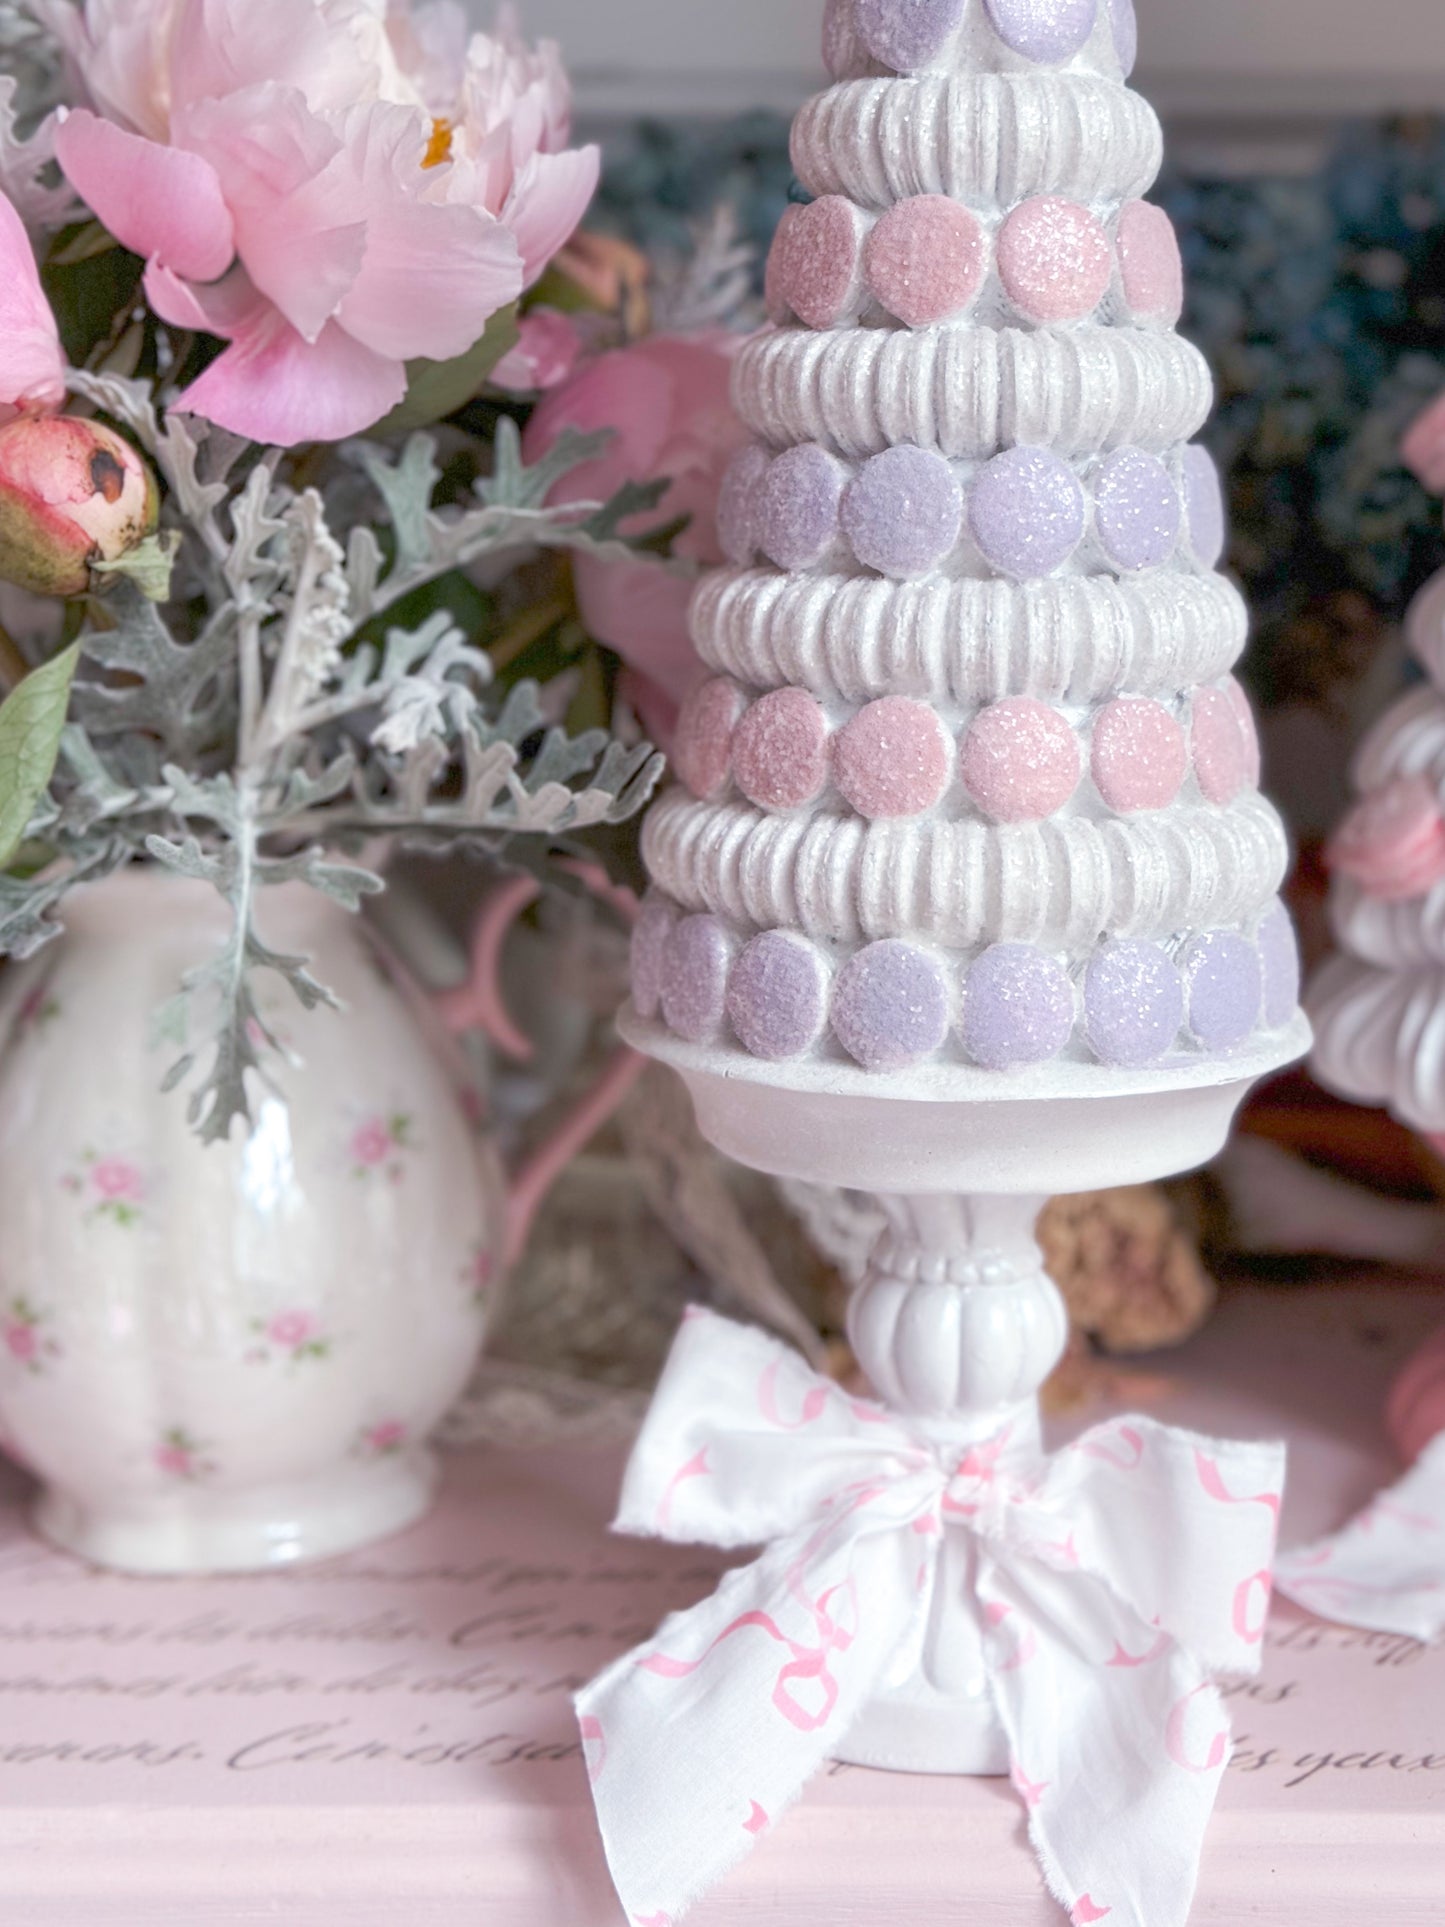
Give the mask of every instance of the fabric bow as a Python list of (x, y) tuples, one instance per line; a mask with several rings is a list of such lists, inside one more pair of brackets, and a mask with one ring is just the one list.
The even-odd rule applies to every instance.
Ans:
[(1103, 1424), (1051, 1458), (1003, 1433), (984, 1443), (949, 1445), (813, 1373), (797, 1355), (761, 1332), (694, 1310), (681, 1329), (626, 1475), (617, 1531), (764, 1552), (590, 1683), (576, 1702), (601, 1830), (617, 1892), (635, 1927), (670, 1927), (778, 1818), (839, 1743), (873, 1692), (910, 1674), (922, 1654), (946, 1531), (973, 1539), (974, 1598), (990, 1692), (1012, 1755), (1012, 1775), (1048, 1885), (1077, 1924), (1109, 1919), (1114, 1927), (1182, 1927), (1190, 1907), (1205, 1830), (1230, 1750), (1229, 1725), (1213, 1679), (1258, 1670), (1283, 1474), (1283, 1446), (1212, 1442), (1135, 1417)]
[(1428, 1642), (1445, 1632), (1445, 1433), (1428, 1445), (1414, 1466), (1393, 1488), (1379, 1495), (1338, 1534), (1278, 1556), (1279, 1591), (1319, 1617), (1370, 1630), (1405, 1634)]

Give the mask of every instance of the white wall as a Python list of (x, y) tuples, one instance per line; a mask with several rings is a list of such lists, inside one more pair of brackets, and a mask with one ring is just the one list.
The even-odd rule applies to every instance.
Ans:
[[(1445, 106), (1445, 0), (1137, 0), (1142, 30), (1141, 86), (1167, 111), (1246, 116)], [(749, 104), (791, 105), (820, 78), (817, 49), (822, 0), (519, 0), (529, 28), (562, 38), (586, 112), (733, 110)], [(470, 0), (481, 17), (490, 13), (492, 0)]]

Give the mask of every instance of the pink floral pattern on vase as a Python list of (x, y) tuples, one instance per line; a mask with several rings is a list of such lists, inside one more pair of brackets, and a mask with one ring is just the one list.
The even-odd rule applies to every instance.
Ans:
[(357, 1440), (354, 1450), (357, 1456), (370, 1460), (396, 1457), (406, 1448), (410, 1439), (409, 1429), (405, 1422), (396, 1418), (387, 1418), (364, 1427)]
[(407, 1156), (416, 1153), (419, 1148), (414, 1135), (413, 1119), (407, 1112), (374, 1114), (364, 1119), (353, 1131), (348, 1144), (353, 1176), (361, 1182), (379, 1176), (392, 1183), (400, 1183), (405, 1176)]
[(153, 1465), (168, 1481), (191, 1484), (199, 1483), (214, 1475), (218, 1468), (204, 1445), (183, 1427), (172, 1427), (164, 1431), (153, 1452)]
[(32, 1375), (39, 1376), (61, 1355), (61, 1346), (45, 1329), (49, 1321), (48, 1314), (40, 1311), (23, 1295), (12, 1299), (0, 1315), (0, 1336), (6, 1357)]
[(486, 1243), (478, 1243), (463, 1274), (463, 1283), (474, 1305), (480, 1310), (488, 1303), (495, 1276), (495, 1263), (492, 1249)]
[(82, 1152), (78, 1166), (65, 1174), (61, 1180), (62, 1188), (83, 1201), (87, 1220), (107, 1220), (122, 1228), (132, 1228), (141, 1221), (147, 1194), (145, 1175), (134, 1162), (119, 1154), (99, 1154), (88, 1148)]
[(22, 1001), (17, 1014), (16, 1035), (41, 1034), (59, 1017), (62, 1009), (51, 988), (56, 973), (52, 971), (42, 977)]
[(294, 1365), (307, 1360), (319, 1361), (330, 1357), (335, 1342), (325, 1331), (322, 1321), (316, 1314), (297, 1308), (276, 1313), (268, 1318), (252, 1320), (252, 1329), (258, 1342), (247, 1355), (248, 1363), (267, 1364), (278, 1358)]

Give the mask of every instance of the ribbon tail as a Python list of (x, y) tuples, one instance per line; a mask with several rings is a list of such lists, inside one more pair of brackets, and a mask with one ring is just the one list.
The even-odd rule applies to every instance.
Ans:
[(748, 1852), (836, 1748), (910, 1629), (919, 1606), (918, 1537), (890, 1520), (873, 1530), (855, 1516), (866, 1496), (821, 1527), (776, 1542), (753, 1564), (729, 1572), (712, 1598), (665, 1621), (656, 1636), (617, 1661), (579, 1694), (575, 1702), (605, 1851), (621, 1904), (634, 1927), (674, 1927), (687, 1908)]
[(997, 1560), (990, 1552), (982, 1561), (979, 1580), (994, 1701), (1011, 1749), (1012, 1780), (1027, 1808), (1029, 1832), (1048, 1885), (1076, 1927), (1106, 1919), (1110, 1927), (1185, 1927), (1192, 1903), (1204, 1840), (1230, 1750), (1229, 1727), (1220, 1696), (1199, 1659), (1140, 1616), (1097, 1576)]
[(1276, 1589), (1318, 1617), (1365, 1629), (1433, 1641), (1445, 1632), (1445, 1437), (1444, 1433), (1428, 1446), (1415, 1466), (1394, 1486), (1381, 1494), (1338, 1534), (1280, 1555), (1276, 1566)]

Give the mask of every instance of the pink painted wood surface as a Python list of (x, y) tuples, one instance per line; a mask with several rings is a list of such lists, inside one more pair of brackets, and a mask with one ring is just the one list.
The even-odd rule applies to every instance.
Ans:
[[(576, 1449), (523, 1457), (477, 1451), (451, 1460), (443, 1504), (428, 1523), (377, 1549), (293, 1575), (197, 1583), (124, 1580), (96, 1574), (28, 1537), (21, 1474), (0, 1474), (0, 1920), (12, 1927), (618, 1927), (569, 1715), (569, 1692), (595, 1668), (715, 1582), (717, 1557), (608, 1538), (604, 1528), (619, 1468), (609, 1455)], [(1233, 1697), (1238, 1748), (1205, 1858), (1195, 1927), (1439, 1927), (1445, 1873), (1445, 1651), (1327, 1627), (1281, 1605), (1271, 1625), (1265, 1677)], [(849, 1768), (824, 1777), (693, 1920), (713, 1927), (1059, 1927), (1023, 1840), (1018, 1803), (1005, 1783), (904, 1778)], [(1391, 1372), (1440, 1314), (1438, 1296), (1380, 1288), (1256, 1290), (1235, 1297), (1193, 1346), (1152, 1363), (1166, 1378), (1148, 1409), (1188, 1426), (1259, 1435), (1283, 1429), (1297, 1448), (1285, 1532), (1302, 1539), (1340, 1522), (1391, 1470), (1380, 1411)]]

